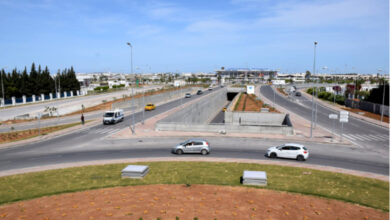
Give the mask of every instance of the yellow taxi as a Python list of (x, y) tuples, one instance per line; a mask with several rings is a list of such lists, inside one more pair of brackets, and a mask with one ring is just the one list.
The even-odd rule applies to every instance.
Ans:
[(144, 109), (147, 111), (150, 111), (155, 109), (156, 108), (154, 104), (150, 103), (148, 103), (145, 107)]

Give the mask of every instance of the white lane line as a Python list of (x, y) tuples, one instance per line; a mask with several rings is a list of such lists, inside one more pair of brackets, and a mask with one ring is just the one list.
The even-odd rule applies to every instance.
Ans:
[(361, 134), (356, 134), (352, 135), (352, 134), (350, 135), (354, 137), (358, 140), (363, 141), (368, 141), (364, 138), (363, 138)]
[(121, 130), (122, 130), (120, 127), (119, 129), (115, 129), (109, 132), (108, 133), (108, 134), (112, 134), (120, 131)]
[(362, 141), (362, 139), (360, 139), (357, 135), (349, 134), (347, 134), (357, 140)]
[(373, 139), (367, 135), (361, 135), (359, 136), (367, 141), (372, 141), (376, 139)]
[(368, 136), (372, 137), (374, 140), (383, 140), (384, 138), (379, 135), (369, 134)]
[(356, 139), (346, 134), (342, 135), (346, 137), (349, 139), (356, 140)]

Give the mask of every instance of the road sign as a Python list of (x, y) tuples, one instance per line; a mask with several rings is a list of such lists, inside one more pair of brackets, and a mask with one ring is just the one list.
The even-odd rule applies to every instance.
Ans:
[(340, 117), (340, 122), (343, 123), (348, 123), (348, 118), (344, 118)]
[(336, 114), (329, 114), (329, 119), (338, 119), (338, 115)]

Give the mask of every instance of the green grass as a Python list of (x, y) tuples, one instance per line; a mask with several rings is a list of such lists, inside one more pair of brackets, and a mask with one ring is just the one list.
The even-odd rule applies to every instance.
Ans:
[[(207, 184), (233, 186), (241, 186), (240, 178), (244, 170), (253, 170), (266, 171), (268, 179), (267, 189), (305, 194), (340, 200), (388, 211), (389, 207), (389, 183), (384, 181), (356, 176), (302, 168), (268, 165), (237, 163), (195, 162), (147, 162), (134, 164), (145, 164), (150, 166), (150, 173), (143, 179), (121, 179), (121, 170), (128, 164), (115, 164), (62, 169), (2, 177), (0, 179), (0, 204), (35, 198), (48, 195), (108, 187), (153, 184)], [(303, 174), (307, 172), (312, 174)]]

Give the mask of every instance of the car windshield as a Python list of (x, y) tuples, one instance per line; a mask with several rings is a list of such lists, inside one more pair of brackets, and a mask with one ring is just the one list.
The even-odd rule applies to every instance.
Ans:
[(104, 114), (104, 117), (113, 117), (114, 115), (114, 113), (112, 112), (108, 112)]
[(307, 148), (305, 147), (302, 148), (305, 150), (307, 150)]

